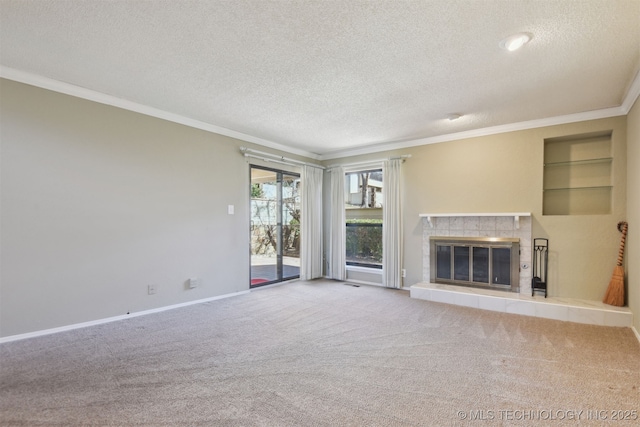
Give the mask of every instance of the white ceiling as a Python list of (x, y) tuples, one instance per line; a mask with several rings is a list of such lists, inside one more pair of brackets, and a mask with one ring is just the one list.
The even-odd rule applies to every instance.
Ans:
[[(54, 87), (56, 81), (69, 92), (102, 94), (120, 104), (188, 123), (295, 153), (321, 159), (447, 139), (447, 135), (494, 129), (510, 124), (541, 123), (550, 118), (570, 121), (582, 117), (613, 116), (637, 97), (640, 63), (640, 0), (424, 0), (420, 1), (222, 0), (110, 0), (0, 0), (0, 63), (3, 77)], [(508, 52), (499, 48), (499, 41), (510, 34), (526, 31), (534, 37), (521, 51)], [(446, 119), (449, 112), (465, 115), (454, 122)]]

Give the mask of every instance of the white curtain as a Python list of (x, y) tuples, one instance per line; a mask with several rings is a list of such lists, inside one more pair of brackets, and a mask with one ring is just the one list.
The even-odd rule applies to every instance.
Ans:
[(322, 193), (323, 169), (305, 165), (302, 167), (301, 180), (301, 261), (300, 278), (304, 280), (309, 280), (323, 276), (322, 265), (323, 244), (322, 225)]
[(345, 243), (346, 236), (345, 223), (344, 179), (345, 173), (343, 168), (338, 166), (331, 170), (330, 193), (331, 208), (330, 215), (330, 232), (329, 255), (329, 266), (328, 277), (337, 280), (346, 280), (346, 266)]
[(384, 162), (383, 169), (384, 196), (383, 207), (383, 285), (390, 288), (400, 288), (402, 284), (401, 270), (402, 266), (402, 232), (401, 192), (402, 190), (401, 181), (402, 175), (401, 171), (402, 159), (393, 159)]

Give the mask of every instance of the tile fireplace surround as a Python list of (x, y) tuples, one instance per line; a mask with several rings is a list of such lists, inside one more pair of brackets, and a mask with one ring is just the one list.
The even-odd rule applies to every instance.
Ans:
[[(629, 308), (609, 306), (599, 301), (588, 301), (551, 297), (545, 298), (540, 294), (531, 297), (532, 257), (532, 219), (530, 213), (502, 213), (484, 214), (421, 214), (423, 235), (422, 249), (423, 253), (423, 282), (410, 286), (410, 296), (414, 298), (475, 308), (545, 318), (606, 326), (631, 327), (633, 316)], [(430, 236), (481, 237), (507, 237), (520, 239), (520, 293), (445, 284), (430, 283)]]
[(501, 237), (518, 238), (520, 242), (520, 275), (519, 282), (520, 294), (531, 294), (531, 261), (532, 223), (530, 213), (516, 213), (490, 214), (421, 214), (422, 220), (423, 240), (422, 244), (423, 262), (423, 269), (422, 280), (426, 283), (430, 283), (430, 236), (478, 237)]

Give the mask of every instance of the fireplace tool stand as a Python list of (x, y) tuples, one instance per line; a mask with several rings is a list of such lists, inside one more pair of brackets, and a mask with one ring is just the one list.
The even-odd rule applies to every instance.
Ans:
[(548, 239), (540, 238), (535, 238), (533, 244), (533, 270), (532, 272), (533, 276), (531, 285), (532, 297), (536, 291), (544, 292), (544, 297), (547, 298), (547, 283), (548, 261)]

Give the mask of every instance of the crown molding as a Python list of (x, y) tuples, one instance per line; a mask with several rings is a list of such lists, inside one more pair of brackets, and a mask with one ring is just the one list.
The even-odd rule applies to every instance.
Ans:
[(621, 106), (624, 111), (624, 115), (628, 114), (631, 109), (637, 100), (640, 96), (640, 71), (638, 71), (628, 90), (624, 100)]
[(214, 133), (312, 159), (322, 161), (408, 148), (418, 146), (524, 130), (570, 123), (627, 115), (640, 95), (640, 71), (636, 74), (620, 106), (560, 116), (495, 126), (419, 139), (376, 144), (353, 149), (339, 150), (323, 154), (317, 154), (215, 125), (106, 94), (85, 88), (0, 65), (0, 77), (41, 88), (147, 115), (202, 130)]
[(640, 95), (640, 70), (636, 75), (625, 96), (621, 106), (566, 115), (490, 127), (406, 141), (384, 143), (347, 150), (339, 150), (321, 155), (319, 160), (323, 161), (328, 160), (353, 156), (369, 154), (385, 151), (403, 149), (418, 146), (491, 135), (537, 128), (613, 117), (627, 115)]
[(396, 150), (418, 146), (491, 135), (537, 128), (578, 122), (619, 116), (627, 114), (622, 106), (604, 109), (547, 118), (495, 126), (424, 138), (406, 141), (378, 144), (354, 149), (337, 151), (321, 155), (319, 159), (323, 161), (333, 159), (375, 153), (385, 151)]
[(291, 147), (275, 142), (253, 136), (170, 112), (123, 99), (96, 91), (60, 81), (0, 65), (0, 77), (10, 80), (68, 95), (142, 114), (217, 134), (256, 144), (262, 146), (313, 159), (319, 161), (319, 155), (311, 152)]

